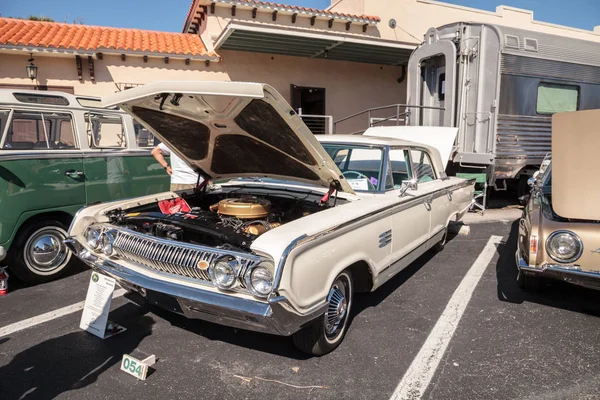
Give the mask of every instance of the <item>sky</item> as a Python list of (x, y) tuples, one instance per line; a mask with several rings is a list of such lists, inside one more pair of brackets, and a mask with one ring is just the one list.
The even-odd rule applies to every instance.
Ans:
[[(83, 24), (179, 32), (181, 31), (192, 0), (29, 0), (0, 0), (0, 15), (7, 17), (26, 17), (30, 15), (47, 16), (58, 22), (79, 22)], [(600, 0), (446, 0), (446, 2), (493, 11), (499, 4), (533, 10), (535, 20), (548, 22), (590, 30), (596, 25), (600, 25)], [(325, 8), (330, 5), (330, 0), (275, 0), (279, 2), (316, 8)], [(389, 1), (403, 1), (401, 0), (385, 0)]]

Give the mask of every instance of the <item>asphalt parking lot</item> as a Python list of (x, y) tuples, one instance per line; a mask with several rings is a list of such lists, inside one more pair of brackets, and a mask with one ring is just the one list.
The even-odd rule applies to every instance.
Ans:
[[(486, 246), (493, 246), (490, 262), (483, 264), (481, 278), (469, 289), (472, 293), (452, 330), (451, 338), (430, 371), (431, 377), (423, 389), (422, 397), (428, 399), (528, 399), (598, 398), (600, 390), (599, 324), (600, 292), (554, 282), (538, 294), (524, 293), (516, 286), (514, 261), (517, 223), (471, 224), (470, 235), (453, 237), (440, 254), (426, 254), (376, 292), (355, 297), (351, 326), (345, 340), (337, 350), (321, 358), (310, 358), (296, 350), (290, 339), (243, 331), (184, 318), (154, 309), (139, 308), (122, 297), (113, 299), (111, 319), (128, 328), (126, 332), (103, 341), (78, 329), (81, 310), (0, 337), (0, 399), (64, 398), (89, 399), (119, 398), (238, 399), (389, 399), (399, 392), (397, 387), (403, 378), (431, 361), (419, 359), (429, 336), (446, 313), (457, 289), (469, 276)], [(90, 273), (83, 271), (59, 281), (35, 287), (11, 286), (10, 294), (0, 299), (0, 330), (12, 324), (84, 301)], [(147, 381), (139, 381), (118, 369), (124, 352), (141, 359), (153, 353), (159, 359)], [(405, 395), (400, 398), (418, 398), (420, 394)], [(500, 236), (495, 245), (492, 236)]]

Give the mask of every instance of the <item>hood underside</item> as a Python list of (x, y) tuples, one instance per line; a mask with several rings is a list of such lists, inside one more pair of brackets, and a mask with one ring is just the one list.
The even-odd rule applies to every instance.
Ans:
[(587, 110), (572, 112), (559, 113), (552, 115), (552, 206), (556, 213), (564, 218), (600, 221), (600, 208), (598, 204), (600, 200), (600, 187), (597, 183), (597, 178), (600, 174), (600, 161), (598, 157), (598, 148), (600, 148), (600, 110)]
[(215, 180), (245, 177), (264, 177), (297, 181), (325, 187), (335, 186), (341, 191), (354, 193), (337, 167), (306, 125), (277, 91), (268, 85), (254, 83), (193, 81), (189, 82), (156, 82), (111, 95), (102, 99), (103, 106), (119, 106), (128, 112), (147, 128), (202, 176)]

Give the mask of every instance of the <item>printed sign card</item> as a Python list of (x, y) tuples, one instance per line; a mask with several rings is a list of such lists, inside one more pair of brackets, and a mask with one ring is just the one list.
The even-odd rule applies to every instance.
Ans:
[(100, 338), (105, 339), (127, 330), (123, 327), (108, 321), (108, 317), (113, 293), (115, 286), (115, 280), (112, 278), (93, 271), (90, 281), (80, 324), (80, 328), (89, 332)]

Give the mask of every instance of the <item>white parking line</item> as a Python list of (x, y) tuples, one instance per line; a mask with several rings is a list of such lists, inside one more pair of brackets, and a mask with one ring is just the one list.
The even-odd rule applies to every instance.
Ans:
[[(52, 311), (27, 319), (0, 328), (0, 337), (6, 336), (25, 329), (44, 323), (81, 310), (84, 308), (85, 301), (83, 301)], [(119, 289), (113, 292), (113, 299), (122, 296), (127, 292), (123, 289)]]
[(455, 291), (442, 314), (426, 340), (424, 344), (400, 382), (391, 397), (392, 400), (414, 400), (422, 398), (442, 358), (463, 314), (477, 284), (496, 252), (496, 245), (503, 239), (498, 236), (491, 236), (486, 245)]

